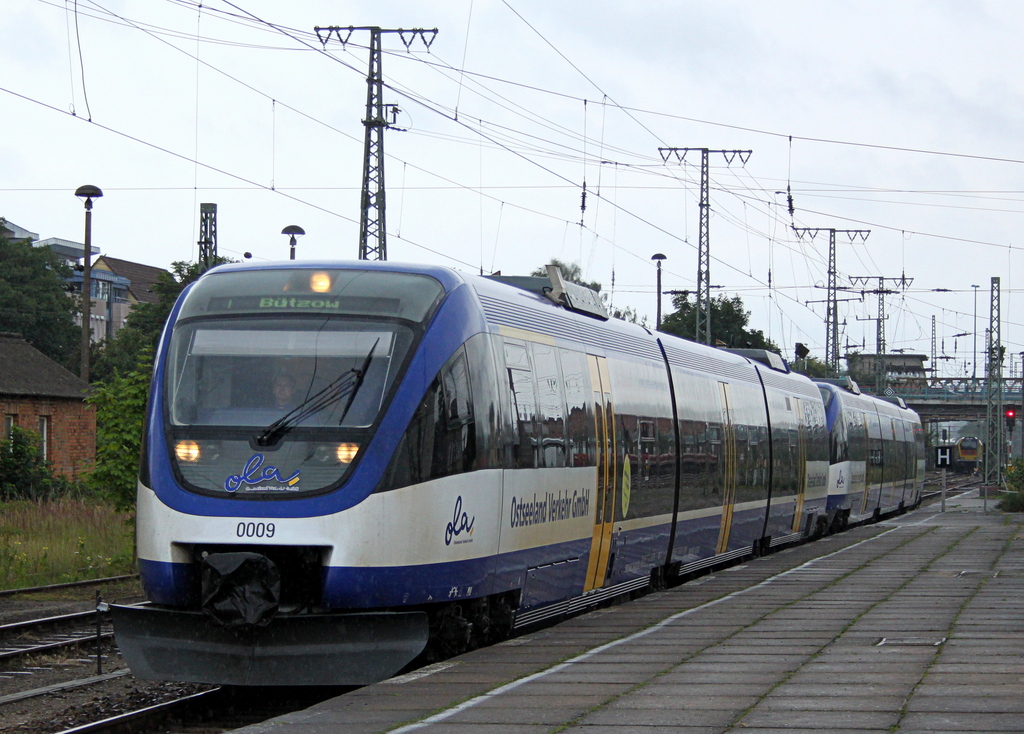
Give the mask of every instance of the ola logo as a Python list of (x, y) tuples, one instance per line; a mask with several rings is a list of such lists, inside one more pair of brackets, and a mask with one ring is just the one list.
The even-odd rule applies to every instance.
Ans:
[(625, 455), (623, 463), (621, 494), (621, 506), (623, 519), (627, 514), (630, 501), (631, 489), (631, 463), (628, 455)]

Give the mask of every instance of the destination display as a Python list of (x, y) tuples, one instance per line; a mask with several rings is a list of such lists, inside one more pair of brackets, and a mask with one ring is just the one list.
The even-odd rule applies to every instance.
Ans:
[(284, 296), (279, 295), (244, 295), (217, 297), (212, 297), (209, 302), (209, 310), (220, 312), (251, 312), (316, 311), (328, 311), (341, 313), (350, 311), (360, 313), (372, 312), (385, 313), (398, 312), (400, 305), (400, 299), (372, 297), (344, 296)]

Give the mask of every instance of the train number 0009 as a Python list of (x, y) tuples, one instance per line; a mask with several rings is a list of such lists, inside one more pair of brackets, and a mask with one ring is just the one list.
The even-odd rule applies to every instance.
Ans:
[(270, 538), (274, 537), (276, 528), (274, 523), (254, 522), (238, 522), (236, 529), (236, 536), (242, 538), (265, 538)]

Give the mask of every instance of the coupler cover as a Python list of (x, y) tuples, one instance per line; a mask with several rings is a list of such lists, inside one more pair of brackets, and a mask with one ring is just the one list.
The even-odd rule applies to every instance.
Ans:
[(393, 676), (423, 651), (429, 635), (428, 616), (422, 612), (369, 612), (365, 613), (277, 615), (267, 626), (238, 629), (217, 625), (206, 613), (148, 606), (111, 605), (116, 641), (133, 674), (140, 679), (194, 682), (225, 685), (269, 686), (286, 685), (367, 685)]

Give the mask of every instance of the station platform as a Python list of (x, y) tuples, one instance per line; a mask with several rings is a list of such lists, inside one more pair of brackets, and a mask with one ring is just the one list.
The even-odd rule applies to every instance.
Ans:
[(972, 494), (948, 500), (943, 514), (935, 504), (889, 520), (777, 552), (631, 602), (607, 608), (350, 693), (302, 711), (238, 730), (247, 734), (379, 733), (539, 734), (551, 731), (584, 734), (697, 734), (731, 732), (757, 734), (816, 731), (869, 733), (1024, 732), (1024, 516), (999, 514), (991, 497), (983, 513), (983, 501)]

